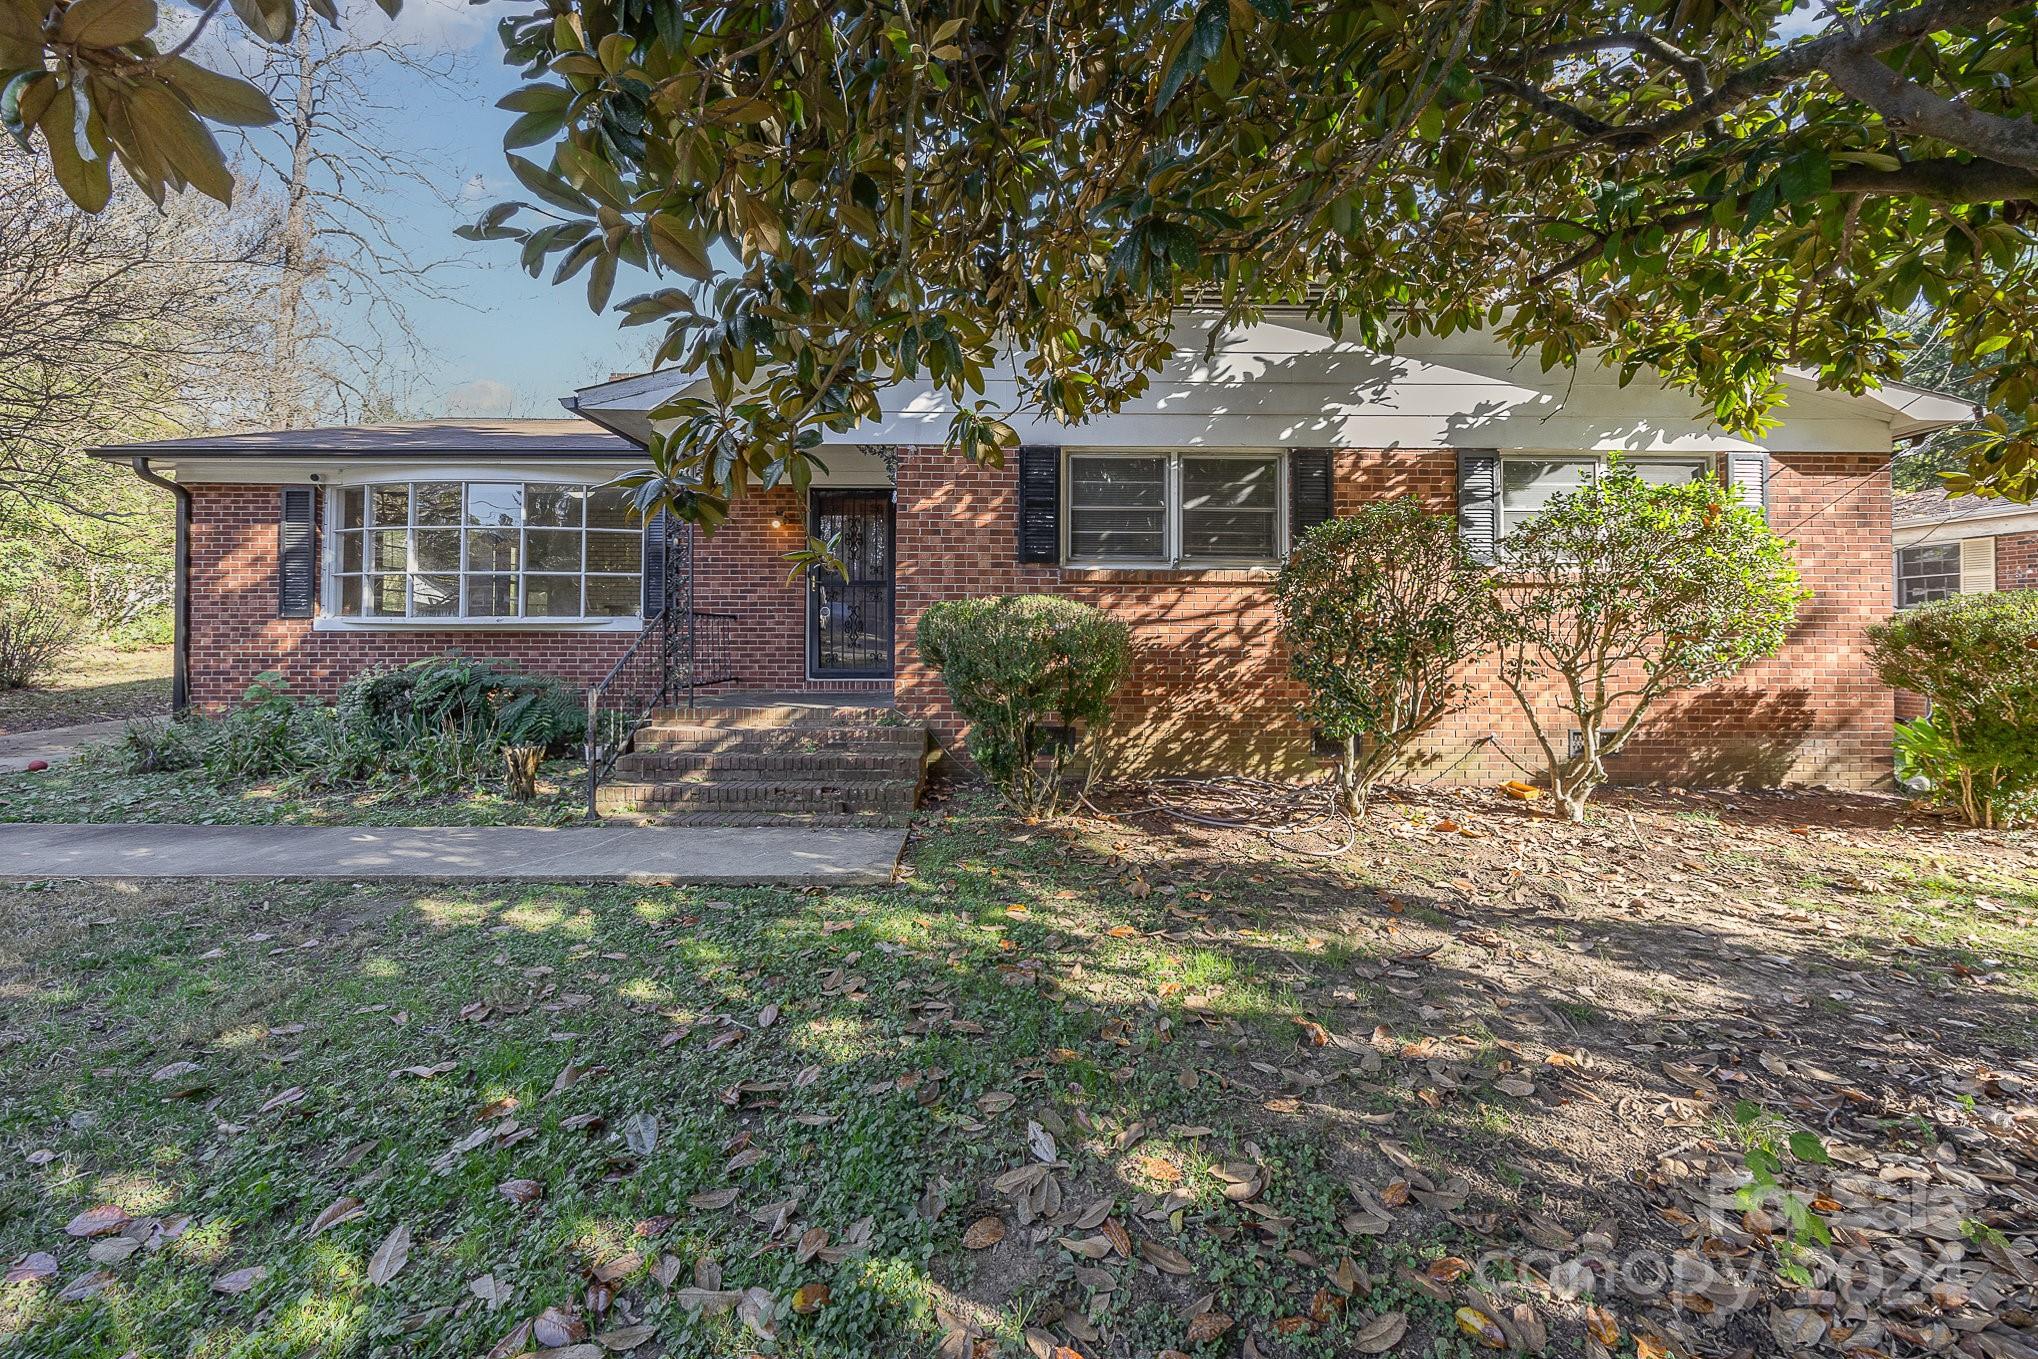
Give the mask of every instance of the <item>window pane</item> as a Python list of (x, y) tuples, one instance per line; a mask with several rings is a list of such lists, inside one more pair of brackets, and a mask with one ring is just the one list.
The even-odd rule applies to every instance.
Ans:
[(1709, 466), (1705, 462), (1651, 459), (1622, 463), (1624, 467), (1635, 474), (1639, 480), (1650, 485), (1680, 485), (1701, 479), (1710, 472)]
[(579, 576), (534, 574), (524, 577), (525, 598), (525, 615), (529, 617), (580, 617), (580, 580)]
[(522, 522), (523, 508), (523, 486), (513, 483), (470, 483), (467, 487), (467, 522), (471, 525), (494, 526), (516, 526)]
[(343, 529), (357, 529), (363, 527), (365, 510), (365, 493), (361, 488), (343, 489), (339, 494), (339, 526)]
[(1958, 543), (1914, 546), (1899, 550), (1898, 607), (1908, 608), (1949, 598), (1959, 593), (1961, 552)]
[(1275, 461), (1184, 457), (1181, 465), (1183, 503), (1181, 555), (1185, 558), (1244, 560), (1264, 560), (1276, 557), (1278, 468)]
[(376, 616), (401, 617), (406, 615), (406, 577), (399, 575), (378, 575), (367, 577), (370, 612)]
[(1271, 511), (1276, 508), (1277, 464), (1272, 460), (1250, 460), (1231, 458), (1186, 458), (1182, 459), (1182, 495), (1185, 510), (1227, 507), (1237, 508), (1250, 507)]
[(587, 495), (587, 527), (617, 529), (642, 527), (640, 522), (630, 514), (631, 494), (619, 488), (591, 488)]
[(578, 530), (550, 530), (532, 529), (527, 532), (528, 569), (534, 571), (554, 571), (577, 572), (581, 569), (581, 549), (583, 534)]
[(339, 571), (357, 573), (362, 570), (363, 534), (360, 530), (342, 532), (339, 536)]
[(515, 617), (518, 611), (518, 578), (514, 576), (494, 575), (472, 575), (467, 577), (468, 615), (472, 617)]
[(417, 570), (435, 572), (458, 572), (460, 568), (460, 532), (456, 529), (416, 530), (413, 535)]
[(636, 532), (619, 533), (590, 531), (587, 535), (587, 570), (597, 572), (637, 573), (641, 570), (642, 554), (642, 536)]
[(360, 616), (363, 608), (363, 579), (357, 575), (341, 578), (339, 592), (339, 611), (342, 616)]
[(512, 529), (489, 529), (467, 531), (468, 571), (512, 571), (517, 569), (519, 562), (519, 531)]
[(1106, 457), (1082, 456), (1069, 459), (1069, 551), (1071, 558), (1126, 561), (1163, 559), (1166, 553), (1166, 459), (1157, 457)]
[(532, 483), (525, 487), (525, 512), (527, 525), (563, 528), (577, 528), (581, 526), (585, 494), (584, 487), (549, 483)]
[(634, 576), (588, 576), (586, 580), (586, 617), (633, 617), (638, 614), (641, 602), (641, 580)]
[(376, 570), (398, 572), (404, 571), (408, 567), (407, 546), (408, 532), (404, 530), (378, 530), (373, 532), (373, 566)]
[(1182, 554), (1184, 558), (1243, 560), (1265, 560), (1275, 557), (1277, 520), (1274, 512), (1251, 510), (1192, 510), (1185, 508), (1182, 518)]
[(1166, 459), (1157, 457), (1071, 457), (1069, 464), (1071, 483), (1070, 500), (1071, 506), (1160, 508), (1164, 505)]
[(419, 483), (414, 486), (415, 520), (416, 524), (456, 527), (460, 524), (461, 485), (457, 482)]
[(407, 525), (409, 521), (409, 488), (405, 486), (375, 487), (370, 492), (371, 524), (380, 526)]
[(1536, 516), (1554, 495), (1574, 492), (1589, 484), (1593, 478), (1595, 463), (1593, 459), (1505, 459), (1502, 464), (1502, 531), (1509, 532)]
[(413, 612), (415, 616), (438, 617), (458, 616), (460, 609), (459, 575), (420, 575), (413, 578)]

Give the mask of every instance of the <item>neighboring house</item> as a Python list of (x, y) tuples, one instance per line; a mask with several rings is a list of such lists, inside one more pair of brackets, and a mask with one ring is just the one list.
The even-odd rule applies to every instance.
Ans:
[[(1482, 553), (1557, 492), (1582, 484), (1617, 454), (1664, 481), (1718, 474), (1792, 539), (1813, 598), (1782, 654), (1725, 683), (1674, 697), (1616, 762), (1618, 778), (1699, 784), (1800, 782), (1862, 787), (1887, 781), (1895, 701), (1866, 665), (1862, 632), (1889, 609), (1890, 459), (1895, 444), (1972, 417), (1965, 403), (1903, 387), (1856, 399), (1793, 379), (1778, 427), (1759, 443), (1721, 433), (1691, 397), (1597, 369), (1545, 373), (1477, 334), (1420, 340), (1387, 357), (1328, 337), (1317, 322), (1282, 314), (1209, 341), (1210, 318), (1184, 313), (1179, 355), (1126, 410), (1075, 429), (1022, 418), (1022, 449), (1001, 467), (974, 466), (941, 448), (951, 407), (922, 382), (887, 389), (880, 419), (826, 442), (823, 471), (804, 500), (785, 487), (741, 496), (726, 524), (692, 545), (692, 609), (733, 617), (705, 633), (742, 687), (885, 697), (951, 739), (957, 730), (946, 693), (913, 644), (920, 614), (936, 600), (988, 593), (1050, 591), (1096, 604), (1130, 624), (1136, 661), (1117, 702), (1112, 734), (1116, 770), (1304, 770), (1313, 758), (1281, 652), (1270, 585), (1290, 542), (1311, 524), (1370, 501), (1408, 494), (1458, 517)], [(641, 532), (603, 482), (639, 464), (650, 411), (689, 379), (664, 371), (598, 385), (567, 399), (573, 421), (453, 422), (170, 440), (102, 450), (100, 456), (170, 471), (189, 497), (190, 698), (208, 708), (233, 702), (256, 673), (276, 669), (300, 690), (327, 693), (359, 671), (453, 648), (591, 682), (631, 646), (660, 593), (642, 578)], [(1506, 777), (1537, 760), (1519, 709), (1484, 662), (1471, 664), (1469, 705), (1429, 736), (1419, 777), (1465, 783)], [(784, 556), (812, 536), (840, 535), (849, 580), (788, 580)], [(988, 395), (1016, 404), (1009, 378)]]
[(1893, 521), (1896, 607), (1907, 608), (1958, 595), (2017, 589), (2038, 589), (2038, 505), (1970, 496), (1952, 497), (1937, 489), (1896, 496)]

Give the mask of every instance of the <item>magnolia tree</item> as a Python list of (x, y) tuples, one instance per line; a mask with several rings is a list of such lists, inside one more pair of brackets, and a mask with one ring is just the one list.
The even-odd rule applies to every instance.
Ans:
[(1503, 681), (1518, 698), (1546, 762), (1548, 783), (1565, 819), (1582, 821), (1589, 797), (1607, 778), (1604, 762), (1627, 743), (1657, 700), (1674, 691), (1717, 681), (1780, 649), (1809, 592), (1802, 584), (1787, 541), (1771, 530), (1761, 512), (1741, 505), (1713, 478), (1675, 486), (1650, 485), (1618, 465), (1581, 491), (1553, 498), (1548, 509), (1509, 535), (1503, 545), (1507, 578), (1496, 592), (1490, 634)]
[(1359, 815), (1372, 784), (1399, 761), (1411, 743), (1461, 702), (1464, 688), (1454, 672), (1474, 644), (1490, 592), (1486, 570), (1472, 557), (1452, 516), (1428, 513), (1410, 496), (1366, 506), (1350, 516), (1325, 521), (1305, 534), (1280, 572), (1275, 592), (1291, 670), (1309, 691), (1303, 715), (1320, 732), (1340, 743), (1338, 786), (1347, 813)]
[[(504, 100), (519, 192), (478, 221), (474, 234), (516, 242), (526, 265), (664, 332), (659, 355), (709, 380), (660, 409), (652, 460), (697, 517), (759, 482), (804, 481), (820, 441), (871, 416), (886, 384), (921, 377), (953, 403), (952, 448), (990, 459), (1011, 443), (1014, 411), (1078, 422), (1139, 396), (1175, 346), (1170, 309), (1192, 300), (1242, 324), (1273, 304), (1302, 304), (1351, 341), (1388, 348), (1403, 336), (1489, 326), (1518, 353), (1552, 366), (1602, 358), (1628, 378), (1648, 367), (1698, 394), (1727, 429), (1759, 432), (1782, 396), (1785, 364), (1849, 391), (1899, 376), (1919, 337), (1897, 319), (1916, 304), (1936, 314), (1955, 362), (1974, 364), (1993, 403), (2013, 411), (2038, 404), (2038, 10), (2027, 0), (1908, 0), (1816, 7), (1799, 0), (1101, 0), (842, 0), (632, 4), (555, 0), (504, 20), (508, 53), (530, 79)], [(2038, 440), (2010, 426), (1984, 432), (1966, 469), (1979, 485), (2019, 494), (2038, 488)], [(618, 278), (648, 265), (674, 282), (629, 298)]]

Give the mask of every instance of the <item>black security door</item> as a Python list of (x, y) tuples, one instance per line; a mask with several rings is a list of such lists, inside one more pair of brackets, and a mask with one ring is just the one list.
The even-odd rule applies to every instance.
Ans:
[(888, 490), (816, 490), (811, 493), (810, 535), (823, 543), (832, 541), (843, 572), (814, 568), (809, 570), (808, 621), (810, 672), (818, 678), (889, 678), (893, 673), (894, 566), (892, 496)]

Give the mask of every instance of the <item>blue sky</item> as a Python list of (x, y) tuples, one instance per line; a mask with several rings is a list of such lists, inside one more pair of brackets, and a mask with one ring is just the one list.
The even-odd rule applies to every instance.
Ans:
[[(585, 384), (646, 367), (657, 333), (649, 328), (622, 330), (614, 316), (592, 314), (578, 279), (556, 288), (522, 272), (515, 244), (462, 242), (452, 232), (490, 203), (516, 195), (500, 143), (512, 115), (494, 108), (495, 101), (522, 81), (503, 61), (494, 21), (517, 8), (507, 4), (468, 5), (465, 0), (406, 0), (393, 31), (405, 40), (445, 55), (455, 70), (447, 88), (384, 68), (370, 74), (369, 98), (390, 108), (372, 114), (378, 144), (416, 152), (429, 161), (433, 188), (409, 184), (380, 196), (375, 205), (396, 222), (400, 240), (414, 258), (455, 260), (441, 275), (448, 300), (411, 296), (405, 308), (424, 351), (414, 371), (403, 360), (413, 415), (560, 416), (557, 398)], [(371, 3), (342, 3), (347, 26), (364, 35), (392, 32), (392, 26)], [(649, 277), (625, 271), (615, 290), (618, 300), (652, 285)], [(368, 334), (360, 318), (348, 319), (358, 339)]]

